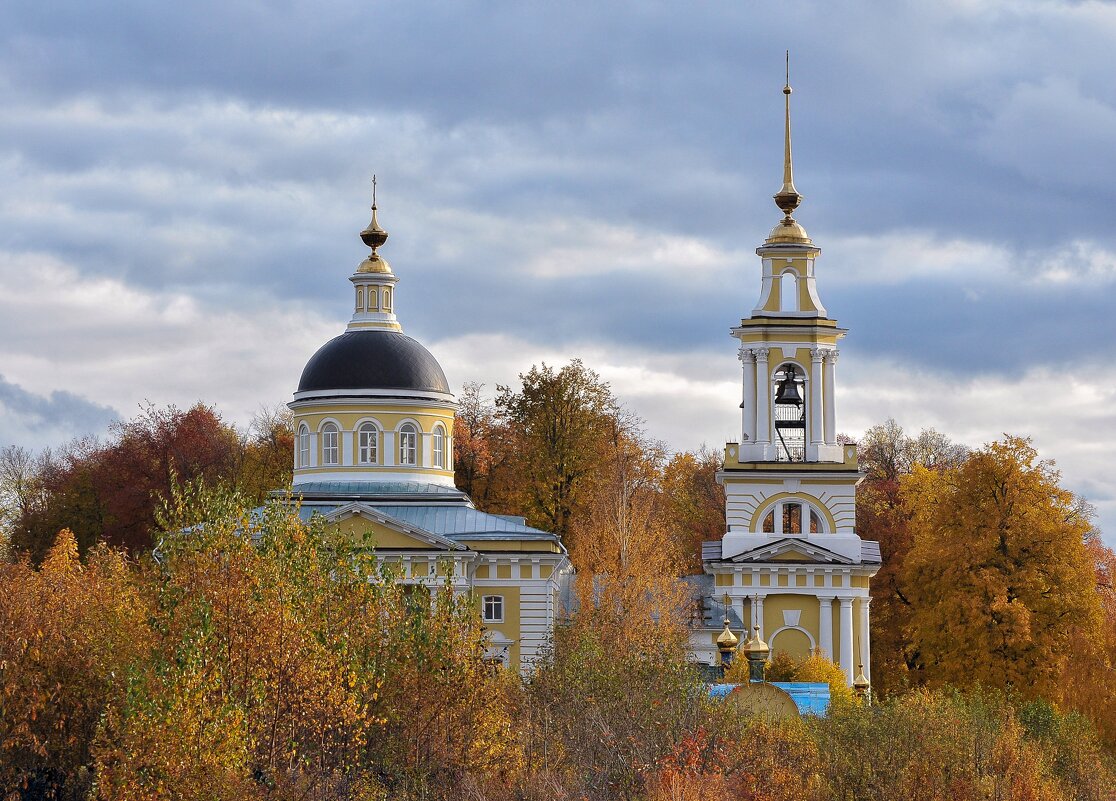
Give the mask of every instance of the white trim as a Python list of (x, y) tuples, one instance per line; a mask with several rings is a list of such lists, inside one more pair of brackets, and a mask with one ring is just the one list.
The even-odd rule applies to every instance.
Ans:
[[(367, 481), (417, 483), (433, 484), (442, 486), (455, 487), (453, 476), (422, 467), (408, 468), (404, 466), (394, 466), (394, 470), (384, 470), (382, 466), (365, 465), (352, 468), (348, 470), (327, 472), (318, 468), (298, 469), (294, 476), (294, 493), (298, 493), (299, 484), (338, 481)], [(408, 470), (408, 472), (398, 472), (398, 470)]]
[[(343, 425), (336, 418), (326, 417), (320, 421), (316, 432), (318, 436), (320, 451), (320, 458), (316, 462), (322, 466), (333, 467), (343, 466), (344, 452), (342, 446), (342, 434), (345, 430)], [(337, 462), (328, 462), (325, 457), (326, 446), (324, 436), (325, 428), (330, 425), (334, 426), (337, 437)]]
[[(356, 421), (353, 431), (353, 460), (349, 463), (353, 466), (366, 467), (372, 467), (382, 465), (382, 453), (384, 439), (383, 435), (384, 427), (373, 417), (362, 417)], [(362, 430), (365, 425), (371, 425), (375, 432), (375, 441), (376, 445), (375, 452), (376, 457), (374, 461), (360, 461), (362, 447), (360, 441)]]
[[(424, 467), (423, 440), (422, 436), (423, 430), (421, 425), (415, 420), (411, 418), (403, 418), (393, 430), (396, 436), (396, 451), (395, 455), (397, 464), (402, 467)], [(403, 429), (408, 426), (413, 427), (414, 443), (413, 442), (414, 462), (406, 462), (403, 457), (404, 441), (402, 436), (406, 433)]]
[(784, 631), (790, 630), (799, 631), (807, 635), (810, 644), (811, 651), (817, 648), (816, 641), (812, 634), (806, 629), (801, 626), (797, 625), (792, 626), (788, 625), (784, 625), (773, 632), (768, 641), (773, 652), (775, 648), (774, 642), (777, 636)]
[[(481, 615), (482, 623), (504, 623), (506, 618), (505, 599), (502, 594), (486, 594), (481, 596)], [(488, 602), (491, 598), (497, 602), (494, 607), (498, 605), (499, 613), (499, 617), (488, 617)]]
[(334, 522), (354, 516), (364, 517), (407, 536), (411, 536), (432, 547), (438, 547), (454, 551), (466, 551), (471, 550), (460, 543), (398, 520), (363, 502), (355, 501), (338, 507), (321, 516), (327, 521)]
[(310, 390), (294, 393), (294, 402), (288, 403), (288, 407), (295, 408), (295, 404), (303, 407), (302, 401), (323, 400), (331, 398), (343, 398), (352, 403), (357, 404), (368, 398), (389, 398), (404, 403), (410, 399), (429, 399), (428, 406), (443, 403), (456, 408), (455, 396), (450, 393), (444, 393), (433, 390), (423, 391), (400, 389), (378, 388), (353, 388), (348, 389)]

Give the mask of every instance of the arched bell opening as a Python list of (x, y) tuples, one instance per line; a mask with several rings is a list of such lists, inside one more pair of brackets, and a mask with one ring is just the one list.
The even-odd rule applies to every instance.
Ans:
[(806, 461), (806, 426), (805, 375), (796, 365), (788, 363), (779, 367), (773, 376), (774, 394), (774, 441), (777, 461), (794, 462)]
[(789, 270), (780, 275), (780, 287), (779, 308), (781, 312), (799, 312), (799, 300), (798, 275), (793, 271)]

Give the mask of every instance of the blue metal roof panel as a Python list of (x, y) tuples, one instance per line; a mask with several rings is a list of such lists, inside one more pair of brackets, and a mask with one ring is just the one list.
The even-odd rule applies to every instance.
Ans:
[(385, 514), (422, 529), (451, 538), (481, 538), (504, 539), (527, 538), (556, 540), (554, 535), (502, 516), (488, 514), (472, 508), (448, 506), (402, 505), (374, 505), (377, 509)]

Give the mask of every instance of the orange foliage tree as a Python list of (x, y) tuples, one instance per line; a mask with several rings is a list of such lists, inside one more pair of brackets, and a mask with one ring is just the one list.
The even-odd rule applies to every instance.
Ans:
[(471, 603), (437, 587), (433, 598), (420, 587), (407, 587), (370, 550), (330, 532), (316, 520), (305, 524), (291, 507), (276, 502), (249, 514), (235, 494), (191, 488), (176, 494), (164, 518), (165, 537), (146, 573), (157, 640), (152, 658), (137, 667), (122, 702), (107, 711), (96, 748), (96, 791), (100, 799), (345, 798), (388, 786), (404, 792), (412, 785), (432, 786), (471, 771), (519, 770), (519, 754), (492, 674), (483, 663), (479, 625)]
[(704, 541), (720, 540), (726, 532), (724, 488), (716, 481), (716, 474), (724, 465), (720, 454), (703, 446), (695, 451), (678, 453), (663, 467), (661, 483), (666, 502), (665, 510), (680, 546), (686, 572), (698, 574), (702, 572), (701, 546)]
[[(19, 472), (11, 448), (0, 459), (0, 504), (13, 509), (8, 525), (13, 551), (29, 553), (35, 562), (42, 558), (60, 528), (72, 529), (82, 553), (98, 541), (127, 549), (135, 555), (150, 549), (159, 499), (168, 497), (174, 483), (201, 480), (231, 484), (258, 501), (270, 490), (289, 485), (293, 438), (288, 417), (281, 411), (262, 412), (245, 434), (225, 423), (213, 408), (199, 403), (187, 410), (149, 406), (133, 420), (115, 423), (105, 444), (91, 439), (78, 440), (56, 453), (44, 452), (37, 457), (25, 459)], [(2, 504), (5, 495), (19, 502)]]
[(879, 542), (883, 564), (871, 582), (872, 608), (871, 624), (873, 693), (878, 697), (884, 697), (907, 686), (913, 658), (907, 638), (911, 606), (900, 581), (912, 540), (908, 513), (901, 503), (900, 481), (918, 466), (935, 472), (959, 466), (967, 456), (968, 451), (932, 429), (924, 429), (916, 436), (911, 436), (892, 418), (868, 429), (858, 443), (859, 463), (867, 475), (857, 490), (857, 532), (862, 538)]
[(124, 555), (101, 546), (92, 550), (84, 564), (79, 560), (76, 538), (67, 530), (62, 530), (37, 571), (26, 558), (17, 563), (0, 564), (0, 786), (20, 798), (85, 799), (89, 789), (90, 744), (104, 712), (124, 693), (124, 680), (133, 665), (146, 659), (153, 640), (147, 626), (149, 612)]
[(973, 453), (960, 467), (939, 472), (919, 468), (902, 483), (903, 504), (910, 517), (912, 544), (903, 568), (902, 591), (912, 604), (909, 625), (910, 648), (919, 677), (931, 685), (1007, 687), (1025, 696), (1061, 700), (1061, 683), (1075, 639), (1099, 640), (1101, 615), (1093, 568), (1084, 545), (1090, 526), (1072, 494), (1058, 486), (1059, 476), (1050, 462), (1042, 461), (1027, 440), (1008, 436)]

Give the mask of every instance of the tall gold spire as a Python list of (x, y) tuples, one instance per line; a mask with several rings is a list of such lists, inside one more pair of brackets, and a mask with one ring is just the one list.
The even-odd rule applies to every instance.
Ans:
[(767, 239), (768, 243), (786, 242), (809, 244), (810, 240), (804, 229), (793, 219), (792, 214), (801, 203), (803, 198), (794, 186), (792, 155), (790, 98), (792, 91), (789, 81), (789, 49), (786, 53), (786, 79), (783, 91), (785, 98), (785, 129), (783, 185), (777, 194), (773, 196), (777, 206), (784, 214), (784, 218)]

